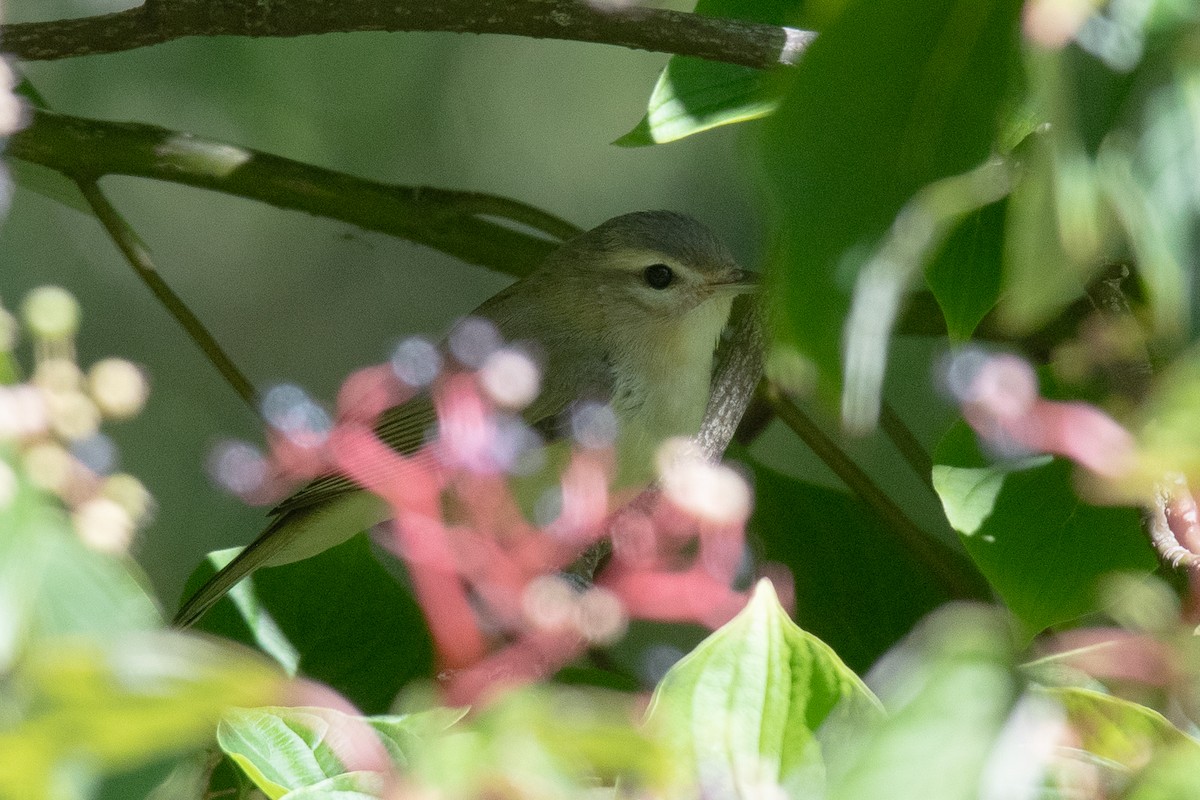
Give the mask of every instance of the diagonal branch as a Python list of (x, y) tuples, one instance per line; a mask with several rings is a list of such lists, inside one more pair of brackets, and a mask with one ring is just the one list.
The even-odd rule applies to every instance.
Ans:
[(260, 413), (259, 396), (253, 385), (211, 335), (199, 319), (161, 277), (145, 246), (133, 230), (92, 180), (80, 179), (77, 184), (98, 219), (138, 276), (192, 339), (222, 376), (255, 415)]
[(575, 0), (360, 0), (271, 0), (265, 3), (242, 0), (145, 0), (143, 5), (120, 12), (81, 18), (0, 26), (4, 49), (23, 60), (47, 60), (124, 51), (193, 36), (289, 37), (337, 32), (368, 31), (427, 31), (504, 34), (609, 44), (623, 47), (678, 54), (758, 68), (794, 63), (815, 34), (785, 27), (661, 9), (605, 7), (606, 3), (588, 3)]
[[(425, 245), (471, 263), (482, 265), (519, 277), (532, 269), (556, 246), (556, 240), (568, 238), (578, 231), (575, 226), (541, 209), (501, 196), (379, 183), (261, 152), (150, 125), (89, 120), (41, 110), (34, 112), (30, 125), (9, 140), (7, 155), (52, 169), (76, 181), (94, 181), (106, 175), (125, 175), (157, 179), (230, 194), (349, 223)], [(532, 235), (492, 220), (506, 220), (542, 232), (546, 237)]]

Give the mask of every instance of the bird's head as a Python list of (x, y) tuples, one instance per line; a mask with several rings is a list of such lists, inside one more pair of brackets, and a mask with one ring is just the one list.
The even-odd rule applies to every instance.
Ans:
[(667, 211), (634, 212), (613, 218), (565, 243), (539, 271), (542, 280), (556, 285), (553, 301), (580, 325), (593, 328), (599, 336), (660, 334), (683, 326), (694, 327), (696, 336), (713, 338), (725, 323), (734, 296), (755, 289), (754, 276), (740, 269), (724, 244), (707, 228), (689, 216)]

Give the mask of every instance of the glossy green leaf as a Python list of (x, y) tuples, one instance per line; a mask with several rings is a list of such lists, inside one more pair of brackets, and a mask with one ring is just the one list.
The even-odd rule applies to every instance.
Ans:
[[(780, 83), (762, 70), (682, 56), (673, 56), (660, 75), (649, 100), (647, 114), (633, 129), (614, 143), (623, 146), (640, 146), (665, 143), (720, 126), (759, 118), (770, 114), (778, 104), (781, 93)], [(743, 19), (776, 24), (788, 24), (799, 12), (800, 0), (699, 0), (695, 12), (710, 16)]]
[(761, 160), (772, 200), (774, 237), (769, 277), (775, 309), (777, 343), (815, 364), (827, 397), (839, 389), (843, 327), (857, 277), (904, 206), (921, 189), (941, 179), (965, 173), (983, 163), (992, 150), (1000, 107), (1006, 96), (1017, 44), (1018, 0), (934, 0), (862, 0), (849, 4), (814, 42), (800, 62), (780, 109), (766, 121)]
[(1129, 508), (1091, 506), (1080, 500), (1072, 485), (1070, 464), (1038, 458), (1007, 464), (992, 464), (980, 454), (973, 432), (961, 421), (947, 434), (936, 450), (933, 481), (951, 525), (958, 531), (969, 554), (1016, 615), (1034, 632), (1053, 624), (1073, 619), (1093, 608), (1099, 581), (1108, 573), (1124, 571), (1146, 572), (1155, 568), (1157, 561), (1141, 530), (1139, 511)]
[(702, 795), (721, 797), (754, 797), (775, 787), (813, 792), (823, 776), (821, 733), (826, 720), (848, 725), (879, 713), (876, 699), (861, 681), (822, 641), (796, 626), (781, 606), (769, 581), (762, 580), (744, 610), (671, 668), (655, 691), (650, 720), (661, 724), (678, 751), (678, 767), (692, 775)]
[(330, 730), (337, 725), (362, 724), (333, 709), (264, 707), (235, 709), (228, 712), (217, 728), (217, 743), (269, 798), (276, 800), (294, 789), (314, 785), (344, 772), (344, 767), (326, 737), (337, 739), (339, 734)]
[[(259, 571), (214, 607), (196, 627), (258, 648), (275, 658), (288, 669), (330, 684), (365, 712), (386, 711), (401, 688), (411, 679), (430, 676), (433, 668), (432, 645), (419, 607), (413, 598), (379, 562), (365, 536), (358, 536), (311, 559)], [(188, 582), (187, 594), (200, 585), (230, 555), (222, 554), (202, 565)]]
[(748, 529), (764, 559), (786, 564), (794, 579), (797, 623), (832, 647), (853, 670), (867, 670), (883, 652), (894, 645), (926, 613), (949, 599), (914, 557), (890, 535), (862, 502), (846, 493), (805, 483), (771, 470), (752, 459), (739, 455), (733, 456), (754, 472), (755, 508)]
[(999, 201), (973, 213), (959, 223), (936, 257), (926, 268), (925, 277), (944, 315), (948, 334), (952, 340), (963, 341), (970, 339), (976, 327), (999, 300), (1003, 257), (1003, 234), (1006, 202)]
[(217, 730), (218, 744), (263, 793), (274, 800), (283, 797), (318, 797), (322, 791), (339, 792), (369, 792), (378, 790), (377, 778), (358, 772), (347, 772), (337, 749), (368, 729), (377, 735), (397, 768), (404, 769), (429, 739), (441, 734), (463, 716), (464, 710), (441, 708), (412, 714), (375, 717), (353, 717), (333, 709), (316, 707), (261, 707), (233, 709), (224, 716)]
[(616, 140), (614, 144), (627, 147), (669, 143), (685, 137), (721, 126), (761, 118), (773, 112), (779, 103), (779, 88), (760, 70), (688, 57), (673, 56), (661, 75), (651, 94), (646, 115), (631, 131)]
[(830, 799), (839, 800), (886, 797), (890, 800), (974, 800), (981, 796), (981, 778), (997, 735), (1007, 718), (1020, 688), (1013, 670), (1013, 644), (1006, 619), (995, 610), (980, 606), (947, 606), (931, 615), (874, 670), (875, 684), (888, 715), (856, 729), (848, 747), (829, 763)]

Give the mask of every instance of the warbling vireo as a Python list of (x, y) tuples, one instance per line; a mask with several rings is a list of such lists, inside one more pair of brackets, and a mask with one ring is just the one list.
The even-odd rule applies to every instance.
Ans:
[[(654, 451), (669, 437), (694, 435), (699, 430), (707, 403), (716, 342), (727, 321), (735, 295), (753, 289), (752, 277), (740, 269), (722, 242), (695, 219), (671, 212), (651, 211), (619, 216), (564, 243), (535, 271), (483, 303), (472, 315), (490, 320), (508, 342), (535, 342), (543, 357), (542, 392), (523, 413), (527, 423), (543, 430), (563, 429), (555, 423), (581, 399), (607, 401), (617, 419), (618, 482), (627, 486), (651, 480)], [(385, 504), (342, 476), (327, 476), (311, 483), (276, 507), (264, 533), (182, 605), (175, 624), (190, 626), (239, 581), (259, 567), (284, 564), (314, 555), (389, 517)], [(423, 395), (384, 413), (375, 428), (381, 439), (403, 454), (417, 450), (436, 418), (430, 397)]]

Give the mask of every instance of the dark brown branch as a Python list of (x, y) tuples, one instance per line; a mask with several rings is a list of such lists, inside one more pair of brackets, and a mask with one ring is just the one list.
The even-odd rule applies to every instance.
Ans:
[(343, 0), (270, 0), (262, 3), (245, 0), (147, 0), (142, 6), (115, 13), (81, 18), (0, 26), (4, 49), (22, 60), (47, 60), (124, 51), (193, 36), (289, 37), (338, 32), (371, 31), (428, 31), (501, 34), (589, 42), (684, 55), (759, 68), (793, 63), (815, 34), (789, 28), (660, 9), (612, 8), (571, 0)]
[[(512, 199), (486, 194), (384, 184), (249, 149), (145, 124), (107, 122), (36, 111), (28, 127), (10, 139), (7, 154), (60, 172), (73, 180), (94, 182), (107, 174), (150, 178), (217, 191), (345, 222), (420, 243), (463, 260), (521, 277), (542, 261), (559, 240), (573, 236), (579, 229), (554, 215)], [(495, 219), (504, 219), (546, 233), (544, 238), (500, 224)]]

